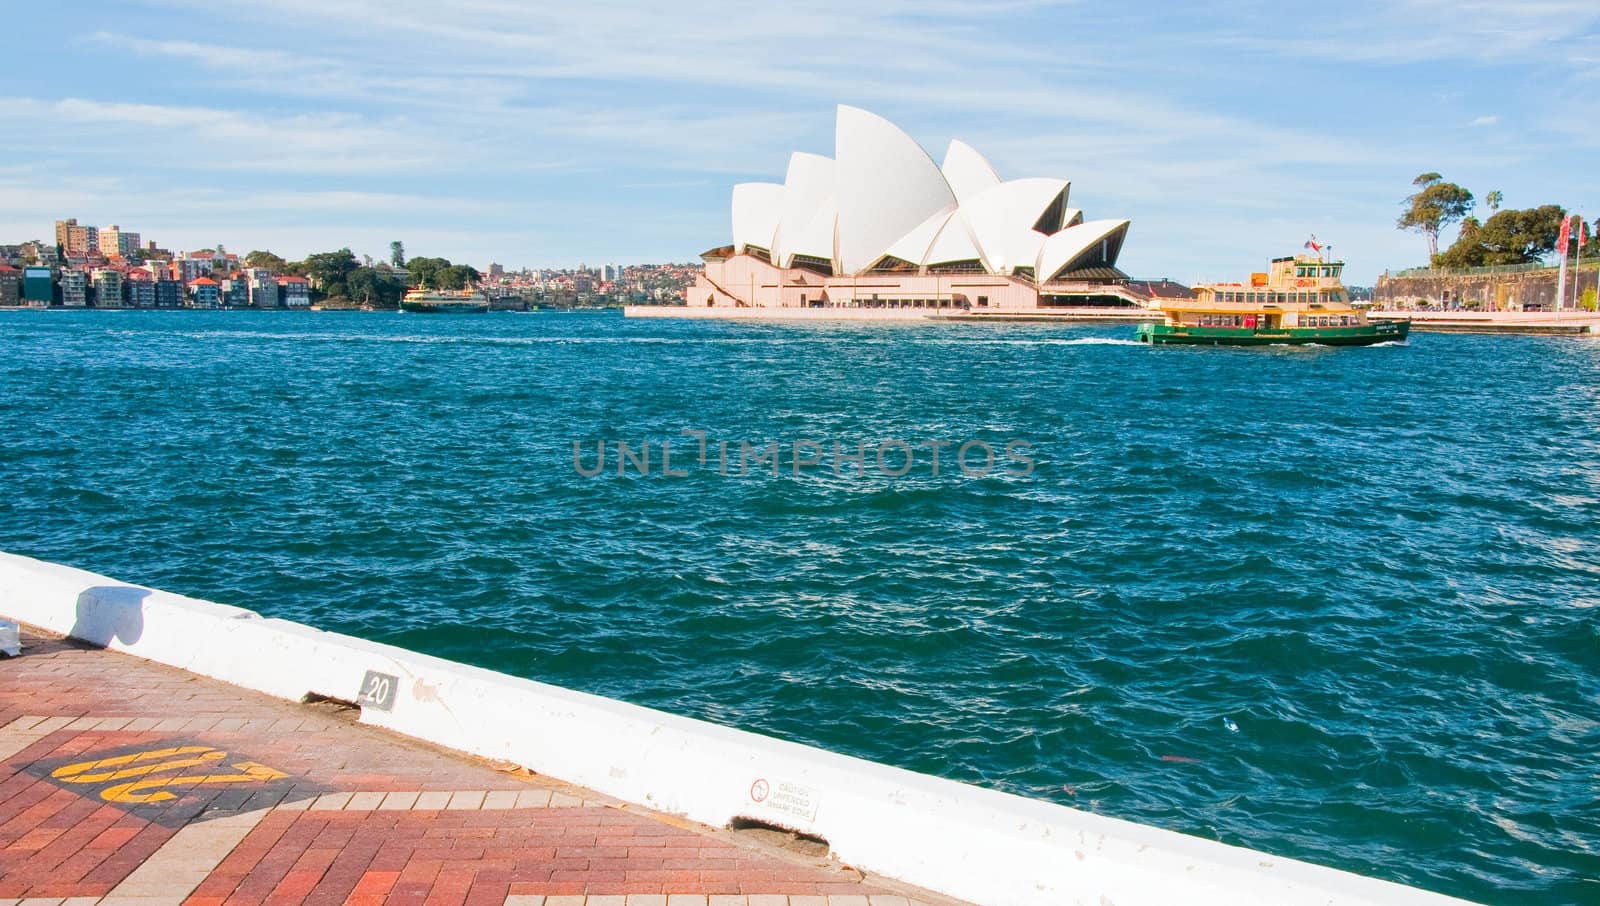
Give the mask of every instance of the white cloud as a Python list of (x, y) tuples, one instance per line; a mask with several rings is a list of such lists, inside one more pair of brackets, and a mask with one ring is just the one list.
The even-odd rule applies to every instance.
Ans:
[(31, 124), (29, 132), (0, 137), (0, 148), (9, 143), (19, 150), (47, 149), (55, 153), (139, 158), (143, 165), (181, 166), (207, 170), (250, 170), (284, 173), (363, 173), (420, 170), (448, 156), (465, 154), (467, 150), (421, 131), (400, 117), (377, 121), (356, 115), (336, 113), (247, 113), (224, 109), (69, 98), (53, 101), (22, 97), (9, 103), (13, 113)]
[(1498, 123), (1500, 118), (1494, 115), (1487, 115), (1477, 117), (1468, 124), (1473, 127), (1481, 127), (1494, 125)]

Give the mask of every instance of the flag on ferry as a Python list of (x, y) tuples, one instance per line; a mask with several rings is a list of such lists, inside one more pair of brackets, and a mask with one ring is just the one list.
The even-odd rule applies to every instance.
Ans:
[(1304, 248), (1309, 248), (1320, 253), (1322, 247), (1317, 241), (1314, 235), (1304, 244)]

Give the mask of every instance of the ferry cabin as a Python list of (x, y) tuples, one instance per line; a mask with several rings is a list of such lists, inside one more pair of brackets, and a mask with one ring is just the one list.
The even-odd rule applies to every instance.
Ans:
[(1365, 318), (1351, 307), (1348, 292), (1341, 282), (1343, 262), (1327, 262), (1311, 256), (1289, 256), (1272, 260), (1269, 272), (1253, 273), (1249, 284), (1235, 283), (1202, 284), (1194, 287), (1197, 299), (1167, 308), (1170, 319), (1186, 326), (1258, 329), (1352, 327), (1367, 323)]

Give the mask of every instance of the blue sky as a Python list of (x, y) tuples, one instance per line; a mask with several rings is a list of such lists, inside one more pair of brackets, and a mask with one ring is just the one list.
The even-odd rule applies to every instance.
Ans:
[(1600, 216), (1600, 4), (1587, 0), (1505, 3), (1429, 0), (1291, 6), (1271, 3), (813, 2), (806, 4), (535, 3), (512, 0), (208, 0), (36, 3), (8, 18), (0, 69), (11, 127), (0, 132), (0, 242), (47, 236), (58, 216), (138, 230), (170, 247), (268, 248), (289, 257), (343, 245), (382, 258), (395, 238), (411, 252), (514, 267), (685, 260), (729, 239), (728, 200), (733, 182), (781, 179), (791, 149), (831, 154), (834, 105), (859, 104), (899, 123), (939, 159), (949, 138), (962, 138), (987, 154), (1004, 177), (1066, 176), (1085, 216), (1133, 219), (1121, 264), (1137, 276), (1235, 280), (1316, 233), (1348, 261), (1352, 283), (1423, 260), (1424, 240), (1392, 226), (1414, 175), (1433, 169), (1483, 195), (1498, 188), (1512, 208), (1553, 202)]

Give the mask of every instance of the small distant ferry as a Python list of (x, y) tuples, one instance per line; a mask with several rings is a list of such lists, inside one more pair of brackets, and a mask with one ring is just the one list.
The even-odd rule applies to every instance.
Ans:
[(484, 313), (490, 311), (490, 302), (484, 294), (473, 290), (451, 291), (414, 289), (407, 292), (400, 303), (401, 312), (457, 314)]
[(1196, 298), (1164, 300), (1160, 306), (1165, 323), (1145, 323), (1138, 326), (1137, 339), (1151, 344), (1244, 345), (1315, 344), (1333, 346), (1368, 345), (1407, 339), (1409, 321), (1373, 320), (1350, 304), (1349, 293), (1341, 281), (1343, 263), (1305, 254), (1273, 259), (1268, 273), (1252, 273), (1250, 283), (1217, 283), (1194, 286)]

